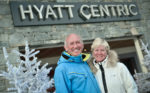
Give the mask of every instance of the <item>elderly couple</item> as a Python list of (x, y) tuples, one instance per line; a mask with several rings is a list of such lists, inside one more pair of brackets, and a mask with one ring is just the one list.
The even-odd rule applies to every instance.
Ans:
[(55, 83), (56, 93), (138, 93), (137, 87), (130, 73), (124, 64), (123, 64), (119, 62), (118, 61), (117, 53), (115, 51), (111, 50), (109, 45), (106, 40), (100, 38), (96, 38), (91, 46), (92, 56), (92, 58), (90, 54), (81, 53), (84, 47), (83, 42), (79, 35), (72, 33), (67, 36), (65, 40), (64, 45), (65, 50), (62, 54), (58, 62), (58, 64), (55, 70), (55, 74), (54, 77)]

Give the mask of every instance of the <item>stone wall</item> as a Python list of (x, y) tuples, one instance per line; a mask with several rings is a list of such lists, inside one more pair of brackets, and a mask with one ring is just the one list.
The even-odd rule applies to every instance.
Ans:
[[(30, 45), (37, 45), (52, 44), (56, 43), (63, 42), (66, 35), (70, 33), (76, 33), (80, 35), (81, 35), (84, 40), (89, 40), (93, 39), (97, 37), (107, 38), (112, 37), (118, 37), (125, 36), (129, 34), (132, 27), (136, 28), (139, 33), (144, 34), (143, 39), (150, 43), (149, 39), (150, 31), (149, 32), (150, 26), (150, 0), (41, 0), (44, 2), (48, 2), (46, 1), (53, 2), (133, 2), (131, 1), (137, 2), (141, 15), (141, 20), (135, 21), (130, 21), (110, 22), (99, 23), (87, 24), (75, 24), (63, 25), (41, 26), (21, 27), (14, 27), (9, 5), (9, 0), (1, 0), (0, 3), (0, 72), (1, 70), (5, 70), (7, 69), (5, 64), (6, 60), (4, 59), (2, 51), (2, 47), (6, 47), (8, 51), (9, 55), (9, 57), (11, 60), (13, 64), (15, 64), (17, 56), (13, 56), (15, 55), (11, 53), (12, 48), (13, 49), (19, 50), (18, 46), (22, 46), (24, 45), (26, 40), (28, 40)], [(9, 86), (7, 81), (4, 78), (0, 77), (0, 93), (7, 93), (7, 92), (6, 88)], [(40, 0), (17, 0), (20, 1), (42, 1)]]

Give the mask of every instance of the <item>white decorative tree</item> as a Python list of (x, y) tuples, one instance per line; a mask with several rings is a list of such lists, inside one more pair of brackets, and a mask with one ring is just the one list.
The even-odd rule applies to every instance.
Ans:
[(141, 39), (142, 50), (143, 50), (145, 54), (144, 57), (144, 61), (143, 59), (144, 63), (143, 65), (145, 65), (147, 67), (148, 71), (147, 73), (141, 73), (143, 72), (139, 73), (137, 73), (133, 76), (136, 78), (136, 82), (138, 87), (139, 93), (150, 93), (150, 51), (148, 49), (148, 44), (145, 45)]
[[(20, 53), (19, 51), (13, 50), (19, 57), (16, 61), (19, 62), (16, 66), (15, 66), (11, 64), (10, 63), (6, 49), (7, 48), (3, 48), (4, 56), (7, 61), (6, 64), (8, 68), (7, 70), (8, 70), (7, 72), (3, 71), (0, 75), (1, 76), (2, 76), (9, 80), (9, 83), (13, 85), (15, 87), (11, 88), (8, 88), (9, 91), (16, 91), (18, 93), (47, 93), (47, 91), (46, 90), (54, 85), (54, 80), (49, 77), (48, 78), (48, 74), (52, 68), (47, 68), (45, 67), (49, 64), (48, 63), (44, 64), (41, 68), (39, 68), (41, 61), (37, 61), (37, 57), (35, 55), (39, 53), (39, 51), (35, 51), (35, 49), (33, 49), (30, 51), (28, 44), (28, 42), (26, 42), (25, 50), (25, 54)], [(26, 60), (21, 59), (20, 57), (22, 57)]]

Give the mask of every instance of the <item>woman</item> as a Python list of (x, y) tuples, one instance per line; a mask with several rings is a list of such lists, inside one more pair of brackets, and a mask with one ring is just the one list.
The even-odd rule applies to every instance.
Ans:
[(93, 58), (91, 58), (88, 62), (89, 65), (91, 69), (95, 75), (96, 78), (100, 88), (102, 92), (103, 93), (138, 93), (137, 87), (130, 73), (124, 64), (118, 62), (118, 56), (116, 52), (112, 50), (110, 50), (110, 47), (106, 40), (104, 40), (100, 38), (96, 38), (93, 43), (91, 47), (92, 54)]

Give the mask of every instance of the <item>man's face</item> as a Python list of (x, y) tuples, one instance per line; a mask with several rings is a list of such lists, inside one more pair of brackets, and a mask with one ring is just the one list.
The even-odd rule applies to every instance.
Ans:
[(72, 35), (70, 35), (66, 40), (66, 45), (64, 46), (66, 51), (71, 55), (73, 56), (77, 56), (82, 52), (83, 48), (84, 47), (82, 41), (81, 43), (80, 37), (74, 34)]

